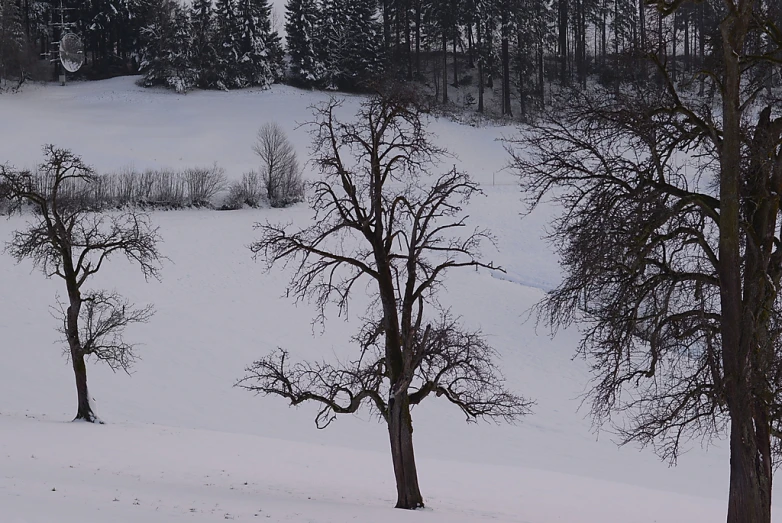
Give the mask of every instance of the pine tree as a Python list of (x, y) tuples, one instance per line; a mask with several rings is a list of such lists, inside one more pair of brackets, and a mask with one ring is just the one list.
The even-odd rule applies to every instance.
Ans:
[(321, 14), (316, 0), (289, 0), (286, 6), (286, 22), (285, 26), (288, 52), (290, 56), (290, 71), (293, 82), (300, 85), (310, 86), (319, 84), (323, 78), (323, 66), (317, 54), (317, 35)]
[(143, 82), (145, 86), (162, 85), (182, 93), (190, 89), (195, 85), (196, 73), (191, 63), (190, 42), (190, 25), (187, 13), (176, 0), (164, 0), (157, 9), (153, 23), (143, 29), (146, 42), (142, 55), (141, 70), (144, 74)]
[(197, 74), (197, 84), (203, 88), (215, 87), (217, 80), (217, 55), (214, 45), (215, 22), (213, 9), (211, 0), (194, 0), (190, 13), (192, 33), (192, 58), (193, 66)]
[(21, 12), (15, 0), (0, 0), (0, 82), (8, 75), (21, 73), (23, 64), (23, 55), (25, 51), (26, 43), (22, 22)]
[(384, 65), (384, 57), (381, 25), (377, 19), (377, 6), (375, 0), (327, 0), (324, 5), (323, 29), (320, 35), (320, 44), (325, 71), (324, 79), (328, 89), (353, 90), (365, 88), (382, 73)]
[(238, 38), (240, 83), (245, 86), (256, 86), (267, 87), (282, 78), (282, 53), (280, 39), (276, 32), (271, 29), (271, 8), (267, 0), (239, 0), (237, 6), (237, 18), (239, 26)]
[(243, 86), (242, 73), (240, 63), (241, 54), (238, 40), (239, 30), (239, 24), (236, 14), (236, 6), (233, 0), (217, 0), (215, 8), (215, 16), (216, 20), (213, 46), (216, 52), (216, 88), (225, 89)]

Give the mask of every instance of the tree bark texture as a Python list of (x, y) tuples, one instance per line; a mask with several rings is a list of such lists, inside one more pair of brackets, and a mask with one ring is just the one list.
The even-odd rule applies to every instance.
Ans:
[(393, 393), (389, 401), (388, 424), (392, 457), (397, 489), (397, 499), (396, 508), (413, 509), (425, 507), (419, 487), (412, 440), (413, 431), (408, 394), (406, 389)]
[(71, 299), (71, 303), (66, 312), (66, 320), (67, 338), (69, 346), (71, 360), (76, 383), (77, 395), (77, 411), (74, 421), (79, 420), (93, 423), (99, 420), (92, 409), (89, 398), (85, 360), (78, 334), (78, 318), (81, 306), (81, 302), (80, 298), (76, 297)]

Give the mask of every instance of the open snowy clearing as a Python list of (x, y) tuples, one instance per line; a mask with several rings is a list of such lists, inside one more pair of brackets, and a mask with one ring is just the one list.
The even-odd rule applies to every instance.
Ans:
[[(452, 273), (441, 299), (471, 327), (481, 328), (502, 356), (501, 366), (513, 389), (537, 401), (533, 414), (517, 426), (467, 425), (455, 408), (435, 398), (412, 411), (421, 487), (429, 508), (415, 513), (392, 510), (394, 485), (385, 427), (366, 415), (341, 418), (323, 432), (313, 428), (314, 405), (291, 409), (279, 398), (257, 398), (232, 386), (248, 363), (280, 345), (297, 358), (330, 359), (350, 354), (349, 338), (357, 326), (331, 315), (324, 328), (310, 325), (314, 308), (284, 298), (284, 274), (264, 274), (246, 247), (255, 237), (252, 224), (267, 219), (305, 225), (311, 216), (305, 205), (285, 210), (155, 212), (153, 218), (164, 240), (161, 250), (170, 260), (163, 269), (163, 282), (148, 282), (118, 259), (99, 275), (99, 284), (118, 290), (139, 304), (154, 303), (157, 315), (127, 334), (143, 345), (132, 377), (92, 365), (87, 376), (105, 426), (67, 423), (76, 407), (72, 373), (57, 345), (56, 321), (48, 313), (61, 283), (47, 280), (28, 264), (16, 266), (8, 256), (0, 256), (0, 281), (5, 295), (0, 307), (0, 325), (5, 353), (0, 372), (0, 522), (213, 521), (228, 519), (304, 522), (388, 521), (659, 522), (722, 520), (725, 511), (728, 474), (727, 451), (719, 442), (706, 453), (696, 441), (675, 469), (659, 462), (650, 449), (616, 448), (609, 433), (593, 434), (586, 410), (577, 411), (588, 377), (586, 363), (572, 359), (578, 333), (565, 331), (552, 340), (524, 314), (560, 277), (550, 246), (540, 239), (552, 210), (544, 208), (522, 221), (518, 190), (504, 167), (506, 155), (497, 139), (514, 132), (513, 128), (475, 128), (434, 120), (429, 127), (458, 158), (452, 162), (471, 173), (487, 193), (469, 206), (471, 224), (490, 228), (497, 235), (499, 251), (485, 253), (508, 273), (472, 272)], [(329, 96), (280, 86), (268, 91), (194, 92), (184, 96), (135, 86), (131, 77), (101, 82), (33, 87), (18, 95), (0, 95), (0, 160), (26, 167), (39, 162), (44, 142), (69, 147), (100, 171), (159, 166), (177, 168), (218, 162), (233, 180), (255, 166), (251, 145), (258, 126), (276, 120), (289, 134), (302, 159), (306, 159), (309, 137), (299, 125), (310, 118), (308, 106)], [(0, 242), (25, 223), (24, 216), (0, 220)], [(348, 96), (343, 107), (345, 118), (354, 113), (361, 98)]]

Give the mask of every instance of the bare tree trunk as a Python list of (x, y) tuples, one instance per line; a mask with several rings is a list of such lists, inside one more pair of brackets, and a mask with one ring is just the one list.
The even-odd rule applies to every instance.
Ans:
[(490, 18), (484, 34), (484, 38), (488, 45), (486, 46), (487, 58), (487, 64), (488, 70), (486, 86), (490, 89), (494, 88), (493, 76), (494, 68), (494, 42), (493, 38), (495, 25), (493, 18)]
[[(723, 58), (725, 63), (723, 103), (724, 124), (722, 149), (720, 153), (720, 213), (719, 266), (723, 363), (726, 383), (726, 397), (731, 419), (731, 467), (727, 523), (770, 523), (770, 500), (768, 511), (764, 506), (764, 497), (770, 498), (770, 491), (764, 494), (764, 488), (770, 488), (771, 480), (760, 480), (766, 473), (758, 462), (758, 440), (753, 417), (754, 405), (750, 380), (753, 369), (751, 363), (751, 350), (755, 339), (751, 314), (747, 312), (743, 303), (741, 278), (740, 195), (742, 164), (741, 150), (742, 144), (741, 73), (740, 58), (743, 53), (751, 12), (744, 2), (722, 22), (720, 27), (723, 45)], [(756, 298), (755, 285), (744, 289), (749, 298)]]
[(518, 70), (519, 92), (520, 116), (523, 118), (526, 112), (526, 95), (524, 83), (525, 75), (524, 66), (524, 57), (521, 51), (522, 49), (522, 33), (519, 29), (517, 32), (517, 46), (519, 50), (518, 55)]
[(443, 104), (448, 104), (448, 83), (447, 60), (447, 31), (443, 29), (442, 39), (443, 61), (443, 69), (442, 73), (443, 85), (443, 95), (442, 100)]
[(86, 367), (78, 332), (78, 318), (81, 306), (81, 299), (77, 297), (71, 299), (71, 303), (67, 310), (66, 322), (67, 336), (70, 352), (71, 359), (75, 377), (77, 393), (77, 413), (73, 421), (80, 420), (95, 423), (98, 419), (93, 411), (90, 403), (87, 382)]
[(539, 98), (542, 105), (545, 101), (545, 85), (544, 62), (544, 51), (542, 41), (538, 45), (537, 57), (538, 73), (538, 90)]
[(423, 499), (419, 487), (413, 447), (412, 436), (413, 430), (407, 391), (403, 390), (392, 397), (389, 402), (388, 424), (392, 456), (398, 496), (396, 508), (411, 509), (424, 507)]
[(567, 0), (559, 0), (558, 17), (558, 50), (560, 61), (560, 80), (563, 85), (568, 85), (568, 67), (567, 44), (567, 30), (569, 22), (568, 15), (568, 9)]
[[(705, 37), (704, 33), (705, 27), (704, 18), (705, 14), (704, 9), (704, 3), (701, 3), (698, 7), (698, 15), (697, 26), (699, 50), (699, 56), (698, 67), (700, 67), (704, 64), (705, 58)], [(704, 96), (705, 90), (705, 75), (701, 74), (700, 76), (699, 89), (699, 96)]]
[(509, 41), (506, 35), (501, 40), (502, 58), (502, 94), (503, 98), (502, 111), (502, 115), (512, 116), (510, 85), (509, 53)]
[(411, 30), (411, 19), (410, 14), (411, 11), (410, 0), (406, 0), (405, 5), (405, 49), (407, 61), (407, 80), (410, 81), (413, 79), (413, 58), (412, 53)]
[(473, 28), (472, 23), (468, 23), (467, 26), (468, 53), (467, 54), (468, 62), (467, 67), (471, 69), (475, 67), (474, 60), (474, 47)]
[(483, 48), (481, 28), (481, 23), (479, 19), (476, 24), (476, 44), (478, 56), (477, 64), (478, 70), (478, 112), (483, 113), (484, 111), (484, 77)]
[(421, 30), (421, 20), (422, 16), (421, 11), (421, 0), (416, 1), (415, 43), (416, 65), (416, 74), (421, 76), (421, 57), (420, 52)]
[(458, 26), (454, 23), (453, 32), (454, 30), (453, 39), (453, 83), (454, 87), (459, 87), (458, 72), (458, 51), (457, 46), (459, 37), (459, 33)]
[(730, 467), (730, 484), (727, 523), (771, 523), (771, 478), (770, 459), (768, 468), (758, 461), (759, 450), (753, 425), (752, 409), (748, 409), (731, 415), (731, 424), (730, 447), (731, 452)]
[(640, 40), (639, 44), (640, 50), (640, 55), (646, 52), (647, 45), (646, 30), (646, 16), (645, 18), (646, 8), (643, 0), (639, 0), (639, 4), (638, 8), (639, 16)]
[(391, 0), (383, 0), (382, 5), (383, 31), (384, 49), (389, 53), (391, 46), (391, 5), (390, 7)]
[(506, 10), (502, 15), (501, 24), (501, 48), (502, 70), (502, 97), (503, 95), (502, 112), (503, 115), (512, 116), (510, 85), (510, 67), (509, 44), (509, 35), (510, 27), (509, 14)]
[(78, 406), (76, 415), (73, 421), (80, 420), (94, 423), (98, 419), (91, 407), (87, 383), (86, 368), (83, 354), (79, 351), (71, 350), (71, 358), (76, 382)]

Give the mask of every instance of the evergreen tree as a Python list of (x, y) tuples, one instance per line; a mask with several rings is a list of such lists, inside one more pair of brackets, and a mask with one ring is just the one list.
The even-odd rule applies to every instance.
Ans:
[(157, 9), (153, 23), (142, 30), (146, 38), (146, 44), (142, 53), (141, 70), (144, 74), (143, 82), (145, 86), (162, 85), (182, 93), (190, 89), (195, 85), (196, 73), (192, 66), (190, 50), (190, 25), (187, 13), (176, 0), (164, 0)]
[(238, 46), (240, 54), (239, 58), (240, 84), (247, 86), (256, 86), (267, 87), (282, 78), (282, 52), (279, 35), (271, 28), (271, 8), (267, 0), (239, 0), (237, 6), (237, 18), (239, 25)]
[(239, 22), (236, 15), (236, 6), (233, 0), (217, 0), (215, 10), (216, 20), (213, 46), (216, 52), (216, 88), (225, 89), (244, 86), (240, 62), (242, 55), (238, 39), (239, 31)]
[(21, 12), (15, 0), (0, 0), (0, 82), (8, 75), (17, 74), (22, 71), (23, 61), (23, 56), (26, 46), (26, 42), (22, 22)]
[(317, 33), (319, 29), (318, 23), (322, 15), (316, 0), (288, 0), (286, 7), (286, 22), (285, 26), (288, 52), (290, 56), (290, 70), (293, 83), (310, 86), (319, 84), (322, 80), (324, 74), (323, 65), (317, 54)]
[(203, 88), (214, 87), (217, 81), (217, 55), (214, 45), (215, 22), (213, 9), (211, 0), (194, 0), (190, 13), (192, 34), (192, 62), (197, 75), (197, 84)]
[(377, 19), (377, 6), (375, 0), (327, 0), (324, 5), (324, 21), (320, 44), (323, 53), (322, 57), (325, 69), (324, 77), (327, 89), (354, 90), (364, 88), (382, 73), (384, 64), (384, 57), (381, 25)]

